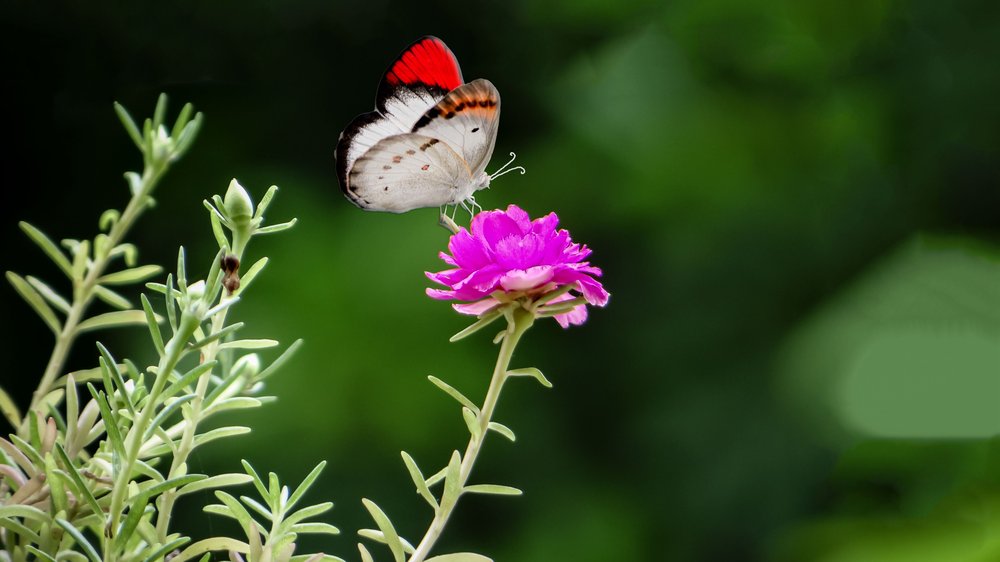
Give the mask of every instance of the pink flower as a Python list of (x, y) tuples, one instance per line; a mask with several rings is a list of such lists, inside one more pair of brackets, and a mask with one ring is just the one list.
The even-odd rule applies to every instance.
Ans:
[(601, 276), (601, 270), (583, 261), (591, 252), (587, 247), (573, 243), (567, 230), (557, 230), (558, 218), (554, 212), (532, 221), (526, 212), (515, 205), (510, 205), (506, 211), (497, 210), (481, 212), (472, 219), (470, 230), (462, 228), (448, 241), (451, 255), (440, 253), (441, 259), (454, 268), (436, 273), (426, 272), (428, 278), (448, 288), (444, 289), (427, 288), (427, 294), (434, 299), (468, 301), (452, 305), (457, 311), (464, 314), (479, 315), (499, 304), (524, 298), (531, 302), (560, 289), (567, 292), (549, 300), (538, 312), (561, 302), (573, 300), (580, 294), (582, 302), (568, 311), (554, 316), (562, 327), (582, 324), (587, 318), (586, 303), (604, 307), (610, 295), (595, 277)]

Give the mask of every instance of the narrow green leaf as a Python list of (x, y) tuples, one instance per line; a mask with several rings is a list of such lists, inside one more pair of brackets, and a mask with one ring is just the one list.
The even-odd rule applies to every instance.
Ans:
[(243, 529), (245, 534), (249, 537), (256, 533), (255, 522), (247, 510), (232, 495), (217, 489), (214, 493), (216, 497), (220, 499), (230, 511), (229, 516), (237, 520)]
[(507, 376), (515, 377), (524, 376), (534, 377), (542, 385), (547, 388), (553, 388), (552, 384), (539, 369), (531, 367), (527, 368), (516, 369), (507, 371)]
[(284, 509), (289, 510), (296, 504), (312, 485), (326, 465), (326, 461), (325, 460), (316, 465), (296, 488), (287, 501)]
[(478, 440), (482, 435), (482, 430), (476, 414), (466, 407), (462, 407), (462, 412), (463, 418), (472, 437)]
[[(31, 462), (31, 471), (22, 466), (29, 475), (34, 475), (37, 471), (41, 471), (44, 466), (44, 460), (36, 448), (30, 443), (15, 434), (9, 435), (11, 441), (18, 451)], [(33, 416), (27, 415), (28, 422), (35, 435), (32, 436), (32, 441), (37, 441), (37, 424), (30, 421)], [(6, 440), (0, 440), (0, 446), (3, 446), (6, 452), (10, 453), (10, 450), (5, 446)]]
[(322, 503), (308, 506), (301, 509), (292, 514), (285, 517), (284, 525), (289, 526), (296, 524), (309, 518), (317, 516), (331, 509), (333, 506), (333, 502), (324, 502)]
[(363, 497), (362, 502), (373, 518), (384, 536), (384, 541), (391, 551), (396, 562), (404, 562), (404, 553), (402, 541), (393, 526), (386, 514), (372, 501)]
[(275, 185), (272, 184), (261, 199), (257, 207), (255, 214), (253, 218), (261, 218), (265, 212), (279, 188)]
[(490, 422), (487, 429), (495, 431), (499, 433), (508, 439), (512, 442), (516, 442), (516, 437), (513, 431), (508, 427), (504, 425), (497, 422)]
[(478, 415), (480, 409), (475, 404), (456, 389), (436, 377), (432, 375), (427, 377), (433, 384), (463, 405)]
[(240, 460), (246, 472), (251, 478), (254, 485), (261, 497), (268, 498), (268, 491), (263, 481), (249, 462), (244, 459)]
[(173, 126), (170, 131), (172, 135), (176, 135), (180, 133), (189, 122), (191, 114), (193, 111), (193, 105), (190, 103), (186, 103), (182, 108), (177, 117)]
[(8, 271), (6, 274), (8, 280), (18, 293), (35, 311), (52, 331), (57, 336), (61, 330), (61, 325), (58, 319), (43, 297), (24, 279), (14, 272)]
[(124, 456), (125, 452), (124, 443), (118, 425), (117, 416), (113, 415), (105, 396), (103, 392), (97, 391), (95, 387), (89, 382), (87, 387), (101, 411), (101, 417), (104, 421), (104, 428), (114, 450), (120, 455)]
[(11, 505), (7, 506), (0, 506), (0, 519), (6, 519), (19, 517), (44, 523), (50, 520), (48, 515), (39, 509), (28, 505)]
[(241, 275), (240, 286), (234, 294), (234, 296), (242, 294), (245, 290), (252, 282), (268, 262), (268, 257), (262, 257), (247, 269), (246, 272)]
[[(360, 536), (385, 544), (389, 544), (384, 533), (381, 531), (373, 529), (361, 529), (357, 532)], [(409, 554), (414, 552), (414, 548), (410, 542), (399, 536), (399, 540), (405, 554)]]
[(112, 551), (120, 551), (125, 549), (141, 519), (147, 512), (147, 506), (149, 513), (155, 512), (155, 508), (148, 506), (149, 497), (141, 496), (129, 500), (129, 510), (116, 533), (113, 542)]
[(226, 399), (213, 404), (202, 411), (205, 418), (211, 415), (225, 411), (244, 409), (258, 407), (263, 404), (258, 398), (243, 396), (238, 396)]
[(288, 361), (303, 344), (303, 339), (299, 339), (294, 342), (283, 352), (271, 364), (259, 373), (256, 380), (261, 381), (265, 380), (275, 372)]
[(175, 557), (171, 559), (171, 562), (184, 562), (208, 552), (217, 551), (233, 551), (248, 554), (250, 549), (247, 543), (230, 538), (224, 537), (214, 537), (216, 538), (205, 539), (192, 544)]
[(147, 325), (150, 332), (151, 338), (158, 353), (162, 357), (165, 353), (164, 342), (151, 305), (145, 294), (141, 294), (140, 298)]
[(239, 496), (246, 506), (250, 508), (269, 521), (274, 521), (274, 515), (270, 509), (254, 499), (247, 496)]
[(82, 280), (89, 264), (90, 250), (90, 243), (86, 239), (77, 243), (73, 249), (72, 276), (73, 280)]
[(425, 562), (493, 562), (493, 560), (485, 556), (473, 553), (463, 552), (465, 553), (455, 553), (436, 556), (426, 559)]
[(181, 536), (162, 545), (156, 548), (145, 558), (143, 562), (156, 562), (174, 550), (190, 542), (191, 537)]
[(84, 551), (91, 562), (101, 562), (101, 559), (93, 545), (85, 538), (79, 530), (74, 527), (72, 523), (61, 518), (57, 518), (55, 522), (68, 533)]
[(25, 546), (26, 550), (34, 555), (39, 559), (45, 562), (56, 562), (56, 559), (44, 552), (29, 544)]
[(20, 427), (21, 421), (21, 416), (18, 408), (16, 404), (6, 391), (0, 388), (0, 411), (10, 424), (14, 428)]
[(78, 333), (94, 330), (129, 325), (142, 325), (146, 323), (146, 317), (144, 311), (134, 310), (129, 310), (125, 311), (114, 311), (101, 314), (87, 319), (81, 322), (77, 327)]
[(425, 499), (434, 510), (438, 510), (438, 503), (429, 489), (425, 479), (414, 459), (405, 451), (401, 451), (401, 455), (405, 464), (416, 487), (417, 492)]
[(444, 488), (441, 501), (442, 509), (450, 509), (452, 505), (456, 502), (461, 493), (462, 485), (460, 481), (461, 455), (456, 449), (450, 458), (445, 475)]
[(72, 265), (68, 258), (56, 244), (37, 228), (26, 222), (23, 221), (19, 223), (20, 228), (27, 234), (29, 238), (39, 246), (67, 276), (72, 277)]
[(74, 483), (77, 490), (78, 498), (81, 494), (86, 502), (94, 514), (102, 514), (103, 512), (92, 492), (83, 480), (80, 474), (66, 453), (61, 444), (56, 443), (55, 448), (61, 462), (67, 473)]
[(160, 410), (154, 418), (147, 429), (143, 438), (144, 442), (150, 439), (157, 428), (162, 428), (166, 420), (185, 404), (196, 398), (197, 395), (192, 393), (169, 401), (170, 403)]
[(185, 249), (182, 245), (178, 250), (177, 265), (177, 274), (176, 281), (178, 287), (182, 293), (187, 291), (186, 260), (186, 253)]
[(164, 270), (160, 265), (146, 265), (110, 273), (98, 278), (97, 283), (104, 285), (119, 285), (137, 283), (159, 274)]
[[(194, 438), (194, 442), (192, 448), (198, 447), (209, 442), (222, 438), (250, 433), (251, 428), (242, 426), (228, 426), (211, 430)], [(147, 455), (156, 456), (169, 452), (171, 448), (166, 444), (162, 444), (146, 451)]]
[(76, 381), (72, 374), (66, 376), (65, 388), (66, 406), (66, 428), (64, 432), (65, 437), (64, 442), (71, 445), (75, 440), (77, 425), (79, 418), (79, 398), (76, 386)]
[(95, 285), (94, 288), (95, 295), (102, 301), (111, 306), (120, 310), (126, 310), (131, 308), (131, 303), (126, 298), (111, 290), (100, 285)]
[(317, 534), (323, 534), (336, 535), (340, 534), (340, 530), (336, 527), (327, 523), (315, 522), (303, 523), (297, 524), (291, 527), (291, 532), (302, 534), (306, 533)]
[[(21, 536), (22, 540), (27, 542), (40, 543), (41, 539), (37, 533), (19, 522), (17, 520), (0, 518), (0, 528), (6, 528)], [(87, 559), (81, 555), (85, 560)]]
[(159, 128), (163, 124), (168, 102), (168, 98), (165, 93), (161, 93), (158, 98), (157, 103), (154, 110), (154, 114), (152, 123), (152, 127), (154, 130)]
[(367, 549), (362, 543), (358, 543), (358, 548), (363, 562), (375, 562), (370, 553)]
[(257, 229), (254, 233), (256, 235), (265, 235), (280, 232), (292, 228), (297, 222), (297, 218), (294, 218), (286, 222), (272, 225), (271, 225)]
[(173, 489), (182, 487), (205, 480), (207, 476), (203, 474), (190, 474), (169, 479), (149, 487), (141, 491), (137, 497), (145, 498), (148, 501), (160, 494)]
[(475, 333), (491, 324), (495, 321), (503, 316), (503, 314), (499, 312), (491, 312), (486, 314), (478, 320), (464, 329), (452, 336), (449, 340), (449, 342), (455, 342), (465, 338)]
[(346, 562), (344, 559), (323, 553), (319, 553), (315, 554), (294, 555), (287, 562)]
[(230, 246), (225, 234), (222, 224), (225, 220), (211, 203), (206, 200), (204, 202), (205, 207), (210, 211), (210, 220), (213, 233), (220, 248), (225, 251), (228, 251)]
[(448, 469), (448, 467), (446, 466), (425, 480), (429, 488), (444, 480)]
[[(100, 365), (102, 372), (114, 380), (118, 392), (124, 400), (129, 411), (134, 415), (136, 414), (135, 406), (127, 391), (125, 382), (121, 375), (121, 371), (117, 368), (117, 364), (110, 352), (102, 343), (98, 342), (96, 343), (103, 361)], [(109, 390), (109, 396), (111, 395)]]
[(27, 282), (52, 305), (62, 312), (68, 314), (70, 310), (70, 304), (54, 290), (40, 280), (32, 276), (26, 276)]
[(239, 330), (244, 326), (244, 322), (237, 322), (207, 336), (189, 345), (191, 349), (200, 349), (206, 345), (219, 340)]
[(142, 136), (134, 121), (125, 108), (117, 102), (114, 102), (114, 109), (127, 132), (129, 136), (140, 150), (143, 150), (143, 143)]
[(490, 494), (499, 495), (523, 495), (522, 491), (516, 488), (502, 485), (484, 484), (477, 484), (464, 487), (463, 491), (470, 493)]
[(177, 495), (184, 495), (204, 490), (244, 484), (252, 481), (252, 477), (246, 474), (232, 473), (213, 476), (187, 485), (178, 490)]
[(174, 288), (172, 275), (168, 274), (166, 282), (165, 300), (167, 317), (173, 333), (176, 333), (178, 329), (177, 315), (177, 311), (175, 299), (180, 295)]
[(270, 339), (246, 339), (242, 340), (236, 340), (223, 343), (219, 345), (219, 349), (261, 349), (273, 347), (279, 345), (278, 341)]

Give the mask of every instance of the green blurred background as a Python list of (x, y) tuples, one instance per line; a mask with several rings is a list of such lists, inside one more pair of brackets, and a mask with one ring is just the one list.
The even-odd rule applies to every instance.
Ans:
[[(158, 206), (144, 217), (133, 234), (146, 262), (171, 264), (179, 244), (207, 268), (215, 244), (200, 200), (222, 192), (234, 175), (258, 198), (271, 183), (282, 188), (268, 215), (273, 221), (298, 216), (299, 226), (249, 248), (272, 261), (236, 314), (249, 335), (307, 344), (269, 388), (280, 400), (249, 415), (218, 420), (254, 426), (254, 434), (205, 447), (193, 458), (193, 471), (237, 471), (241, 457), (294, 483), (322, 458), (330, 462), (312, 498), (337, 502), (328, 519), (345, 532), (334, 540), (303, 540), (301, 545), (354, 559), (355, 528), (370, 525), (359, 500), (372, 497), (390, 514), (403, 535), (417, 539), (430, 519), (398, 456), (406, 448), (428, 470), (465, 442), (465, 428), (453, 404), (425, 380), (432, 373), (475, 396), (483, 394), (495, 352), (485, 335), (451, 345), (446, 339), (469, 321), (422, 295), (447, 239), (432, 209), (395, 216), (361, 212), (340, 196), (332, 156), (338, 133), (356, 114), (370, 110), (380, 73), (401, 49), (424, 33), (442, 37), (460, 58), (466, 79), (489, 77), (503, 94), (503, 116), (493, 169), (513, 150), (529, 173), (506, 176), (478, 198), (486, 209), (516, 203), (535, 215), (555, 210), (577, 240), (589, 244), (613, 299), (584, 326), (563, 331), (551, 321), (537, 325), (518, 352), (515, 365), (540, 367), (556, 385), (552, 391), (521, 381), (507, 390), (497, 416), (520, 435), (516, 446), (496, 438), (487, 446), (473, 479), (520, 486), (523, 498), (465, 497), (437, 552), (471, 549), (503, 561), (1000, 561), (1000, 195), (1000, 4), (992, 0), (806, 2), (795, 0), (477, 2), (246, 2), (4, 2), (0, 8), (6, 99), (3, 218), (4, 268), (56, 280), (58, 273), (17, 229), (16, 220), (30, 220), (54, 237), (93, 236), (100, 212), (128, 198), (120, 173), (141, 163), (110, 108), (117, 99), (138, 116), (149, 115), (159, 91), (192, 103), (207, 116), (200, 139), (157, 190)], [(0, 291), (0, 314), (5, 320), (3, 383), (25, 403), (51, 346), (48, 333), (10, 288)], [(229, 529), (225, 521), (201, 515), (197, 496), (186, 501), (183, 526), (196, 537)], [(115, 351), (148, 346), (139, 330), (99, 335)], [(93, 367), (97, 352), (85, 338), (72, 355), (69, 368)]]

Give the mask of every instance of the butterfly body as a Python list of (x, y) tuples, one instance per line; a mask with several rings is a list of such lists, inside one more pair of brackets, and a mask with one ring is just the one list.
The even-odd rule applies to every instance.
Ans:
[(351, 202), (363, 209), (399, 213), (418, 208), (460, 204), (471, 199), (476, 191), (489, 186), (490, 178), (485, 172), (494, 148), (499, 120), (500, 94), (489, 80), (479, 79), (463, 84), (457, 60), (444, 43), (435, 37), (424, 37), (408, 47), (388, 69), (378, 88), (375, 111), (357, 116), (340, 135), (336, 154), (338, 178), (344, 193)]

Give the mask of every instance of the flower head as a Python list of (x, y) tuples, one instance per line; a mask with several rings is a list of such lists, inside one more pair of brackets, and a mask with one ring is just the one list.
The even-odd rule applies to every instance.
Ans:
[(462, 228), (448, 241), (451, 254), (441, 253), (441, 259), (454, 268), (436, 273), (426, 272), (428, 278), (448, 288), (444, 289), (427, 288), (427, 294), (435, 299), (467, 301), (452, 306), (463, 314), (478, 315), (502, 303), (520, 301), (540, 315), (552, 315), (564, 328), (572, 324), (581, 325), (587, 318), (586, 304), (605, 307), (610, 295), (596, 278), (602, 271), (583, 260), (591, 253), (587, 247), (572, 242), (569, 232), (557, 228), (558, 218), (554, 212), (532, 221), (526, 212), (515, 205), (510, 205), (507, 210), (484, 211), (473, 218), (469, 230)]

